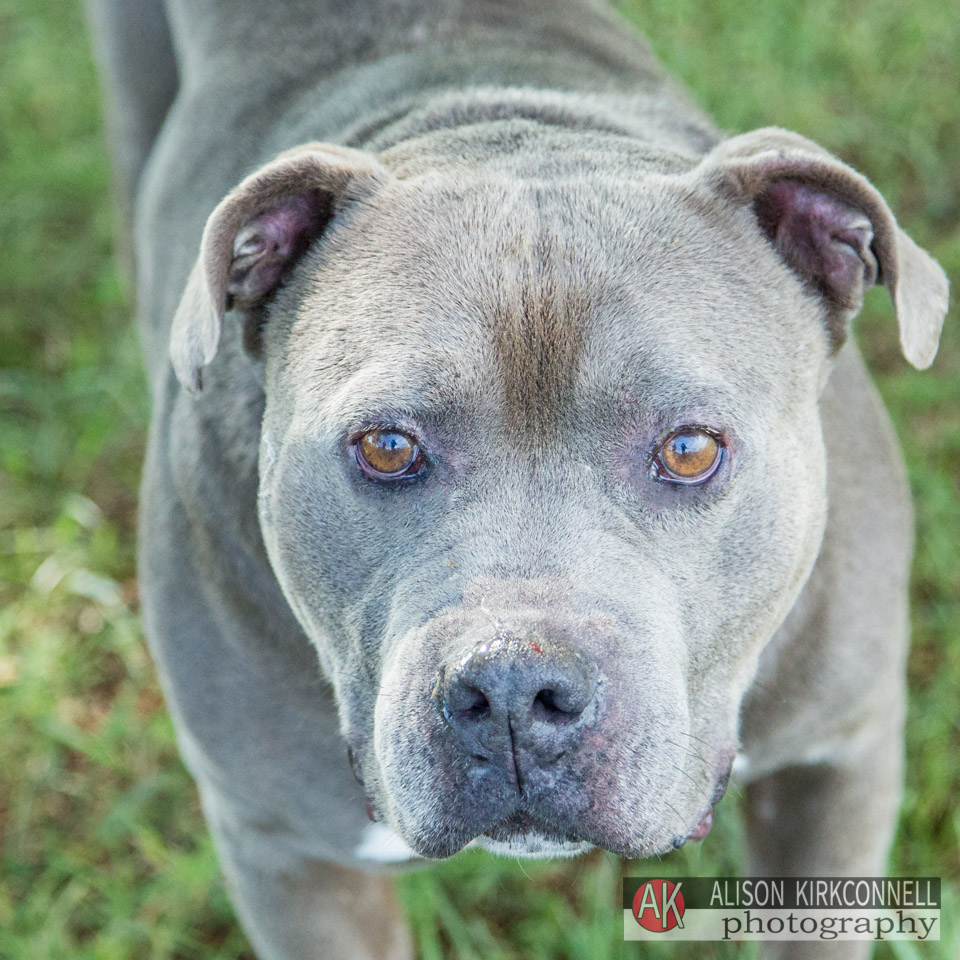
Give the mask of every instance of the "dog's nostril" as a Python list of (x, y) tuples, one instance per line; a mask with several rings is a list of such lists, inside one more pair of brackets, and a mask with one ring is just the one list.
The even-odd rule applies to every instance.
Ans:
[(535, 708), (539, 707), (541, 712), (554, 713), (559, 711), (556, 701), (556, 695), (554, 689), (543, 689), (538, 692), (534, 701)]
[(490, 712), (490, 705), (487, 696), (479, 689), (464, 683), (459, 685), (455, 696), (448, 699), (448, 709), (463, 721), (472, 722), (484, 719)]
[(533, 705), (535, 717), (549, 721), (558, 722), (575, 719), (581, 715), (583, 707), (577, 697), (565, 696), (553, 688), (544, 688), (537, 693)]

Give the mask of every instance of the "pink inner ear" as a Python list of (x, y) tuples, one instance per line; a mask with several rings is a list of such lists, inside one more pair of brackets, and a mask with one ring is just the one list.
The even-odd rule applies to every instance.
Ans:
[(305, 194), (284, 198), (260, 213), (239, 231), (234, 241), (233, 256), (229, 270), (227, 291), (231, 298), (231, 305), (250, 307), (262, 300), (278, 286), (284, 275), (302, 255), (310, 244), (321, 232), (329, 216), (329, 199), (319, 191), (311, 191)]
[(877, 276), (877, 262), (870, 248), (873, 237), (872, 225), (864, 214), (828, 193), (811, 185), (788, 180), (771, 182), (756, 199), (755, 208), (760, 224), (775, 243), (789, 265), (843, 307), (858, 309), (865, 288), (874, 284)]

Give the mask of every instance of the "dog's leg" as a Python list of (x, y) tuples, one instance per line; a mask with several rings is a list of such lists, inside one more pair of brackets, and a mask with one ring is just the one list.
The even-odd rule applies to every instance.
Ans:
[(134, 200), (139, 179), (154, 142), (178, 89), (178, 70), (163, 0), (87, 0), (88, 16), (105, 99), (105, 117), (112, 156), (114, 180), (122, 222), (123, 257), (129, 260)]
[(411, 960), (414, 955), (409, 933), (396, 901), (393, 880), (304, 855), (294, 843), (260, 824), (241, 822), (223, 813), (207, 794), (204, 808), (238, 916), (260, 960)]
[[(884, 876), (888, 851), (894, 831), (901, 792), (903, 760), (900, 703), (891, 702), (886, 723), (874, 722), (866, 742), (851, 741), (847, 750), (825, 762), (789, 768), (749, 784), (745, 791), (751, 876)], [(871, 942), (819, 941), (766, 943), (760, 955), (765, 960), (863, 960), (870, 955)]]

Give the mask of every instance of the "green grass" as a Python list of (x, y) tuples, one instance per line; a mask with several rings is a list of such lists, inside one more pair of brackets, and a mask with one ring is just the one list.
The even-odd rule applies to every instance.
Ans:
[[(148, 411), (130, 300), (111, 260), (112, 212), (98, 95), (78, 0), (0, 0), (0, 745), (0, 957), (15, 960), (101, 960), (251, 957), (228, 905), (191, 782), (181, 765), (141, 635), (133, 561), (136, 490)], [(944, 0), (711, 0), (631, 0), (628, 13), (648, 31), (659, 54), (722, 126), (734, 131), (771, 123), (796, 129), (838, 152), (876, 182), (918, 242), (927, 246), (956, 279), (960, 270), (960, 14)], [(917, 502), (918, 544), (914, 579), (908, 783), (892, 865), (894, 872), (942, 875), (946, 881), (945, 940), (938, 945), (881, 947), (878, 959), (955, 958), (960, 950), (960, 471), (960, 326), (954, 309), (935, 368), (917, 374), (899, 358), (891, 309), (882, 291), (870, 295), (857, 332), (899, 430)], [(566, 863), (515, 863), (472, 853), (402, 879), (400, 889), (424, 958), (582, 959), (638, 954), (620, 944), (618, 877), (627, 868), (605, 853)], [(723, 804), (717, 828), (703, 845), (630, 872), (734, 872), (741, 863), (735, 795)], [(735, 954), (706, 944), (687, 951), (648, 951), (644, 957), (723, 957)]]

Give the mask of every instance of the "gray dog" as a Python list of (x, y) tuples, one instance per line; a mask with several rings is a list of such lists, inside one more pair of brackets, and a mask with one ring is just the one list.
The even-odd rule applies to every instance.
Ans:
[[(99, 0), (93, 5), (119, 173), (133, 224), (139, 306), (154, 408), (143, 490), (140, 571), (148, 637), (242, 923), (263, 960), (398, 958), (412, 955), (386, 873), (475, 845), (508, 855), (565, 856), (596, 846), (633, 859), (663, 853), (706, 833), (734, 761), (746, 793), (751, 872), (766, 875), (882, 875), (900, 796), (911, 518), (904, 473), (890, 426), (847, 331), (867, 287), (882, 281), (894, 300), (904, 356), (919, 368), (931, 364), (947, 304), (947, 278), (899, 228), (884, 200), (865, 178), (807, 139), (773, 127), (725, 139), (663, 74), (643, 42), (590, 0), (289, 0)], [(777, 944), (767, 957), (864, 957), (863, 944)]]

